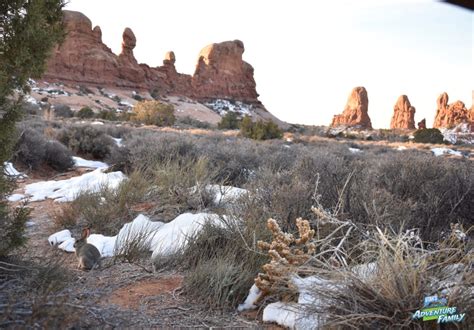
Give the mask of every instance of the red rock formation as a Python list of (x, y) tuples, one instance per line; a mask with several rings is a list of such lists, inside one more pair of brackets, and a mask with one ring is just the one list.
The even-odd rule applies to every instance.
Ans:
[(426, 120), (425, 118), (423, 119), (419, 122), (417, 123), (418, 129), (426, 129)]
[(458, 101), (448, 105), (449, 98), (447, 93), (443, 93), (438, 97), (437, 102), (437, 111), (435, 119), (433, 126), (435, 128), (451, 128), (461, 123), (465, 122), (469, 122), (469, 113), (465, 106), (464, 102)]
[(414, 121), (415, 108), (411, 106), (409, 99), (406, 95), (401, 95), (398, 99), (394, 107), (394, 113), (391, 121), (390, 128), (393, 129), (415, 129), (415, 119)]
[(252, 66), (242, 60), (242, 55), (244, 51), (244, 44), (239, 40), (235, 40), (209, 45), (201, 50), (195, 72), (192, 81), (194, 92), (194, 96), (199, 99), (228, 98), (235, 99), (250, 103), (256, 103), (258, 96), (256, 89), (256, 84), (253, 77), (254, 70)]
[[(138, 85), (122, 79), (120, 73), (124, 64), (120, 62), (118, 58), (107, 46), (102, 43), (102, 35), (100, 27), (95, 27), (93, 31), (91, 22), (86, 16), (81, 13), (72, 11), (64, 11), (64, 22), (66, 27), (67, 35), (63, 44), (56, 48), (53, 54), (47, 64), (47, 70), (44, 76), (45, 79), (56, 81), (67, 82), (81, 83), (85, 84), (123, 86)], [(141, 86), (144, 86), (143, 81)]]
[(331, 124), (331, 127), (341, 126), (345, 126), (361, 128), (366, 129), (372, 129), (370, 117), (368, 115), (368, 101), (367, 92), (364, 87), (355, 87), (352, 91), (348, 99), (343, 113), (339, 115), (335, 115)]
[(194, 76), (181, 74), (176, 71), (175, 64), (176, 58), (173, 52), (167, 52), (162, 66), (152, 68), (145, 64), (138, 64), (133, 53), (137, 40), (132, 30), (128, 28), (124, 30), (121, 54), (117, 56), (102, 42), (102, 33), (100, 27), (92, 28), (91, 21), (82, 13), (71, 11), (64, 11), (64, 20), (67, 32), (67, 36), (63, 44), (57, 48), (47, 64), (47, 69), (43, 78), (50, 81), (71, 82), (75, 84), (87, 84), (105, 87), (112, 86), (152, 90), (156, 89), (160, 94), (182, 95), (195, 98), (199, 100), (206, 100), (218, 98), (238, 100), (248, 103), (259, 104), (252, 66), (241, 59), (244, 49), (243, 43), (238, 40), (209, 45), (201, 51)]

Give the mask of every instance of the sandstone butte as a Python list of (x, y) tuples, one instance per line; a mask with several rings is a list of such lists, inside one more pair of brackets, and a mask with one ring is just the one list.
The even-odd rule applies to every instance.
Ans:
[(100, 87), (117, 87), (151, 91), (156, 90), (163, 95), (177, 95), (186, 96), (199, 101), (206, 101), (219, 98), (231, 99), (251, 104), (261, 105), (258, 99), (253, 67), (241, 59), (244, 52), (244, 44), (238, 40), (217, 43), (207, 46), (200, 52), (194, 75), (190, 75), (178, 73), (175, 67), (176, 56), (173, 52), (166, 53), (162, 66), (152, 67), (145, 64), (139, 64), (135, 58), (134, 51), (137, 41), (132, 29), (126, 28), (123, 33), (122, 52), (117, 56), (102, 41), (102, 30), (97, 26), (93, 28), (90, 19), (80, 12), (70, 11), (64, 11), (64, 18), (67, 34), (64, 42), (55, 49), (47, 64), (47, 69), (43, 77), (46, 81), (92, 85)]
[(411, 105), (409, 100), (406, 95), (401, 95), (398, 99), (394, 107), (394, 111), (390, 126), (391, 129), (415, 129), (415, 122), (414, 118), (415, 112), (415, 108)]
[(331, 124), (331, 127), (343, 126), (359, 128), (364, 129), (372, 129), (371, 121), (368, 115), (368, 98), (366, 89), (363, 87), (355, 87), (352, 91), (348, 99), (344, 110), (342, 114), (335, 115)]
[(468, 111), (464, 103), (460, 101), (448, 104), (449, 98), (447, 93), (442, 93), (437, 100), (437, 110), (433, 126), (435, 128), (451, 128), (461, 123), (471, 123), (471, 127), (474, 120), (472, 110)]

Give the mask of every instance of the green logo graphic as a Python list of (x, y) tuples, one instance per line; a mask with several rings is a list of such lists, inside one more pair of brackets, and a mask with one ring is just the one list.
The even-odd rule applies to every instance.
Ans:
[(462, 322), (467, 314), (465, 313), (458, 313), (456, 307), (447, 307), (447, 298), (440, 298), (439, 299), (437, 295), (425, 297), (424, 302), (423, 309), (416, 311), (413, 315), (413, 319), (423, 319), (423, 321), (437, 320), (437, 323)]

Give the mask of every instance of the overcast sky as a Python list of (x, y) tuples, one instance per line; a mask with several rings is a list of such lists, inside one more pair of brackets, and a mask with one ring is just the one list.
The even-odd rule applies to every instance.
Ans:
[(428, 126), (432, 124), (435, 114), (437, 96), (446, 90), (451, 102), (460, 99), (470, 108), (474, 83), (473, 52), (474, 25), (472, 12), (458, 7), (438, 2), (419, 0), (320, 1), (302, 0), (133, 0), (70, 0), (66, 9), (81, 11), (102, 29), (104, 42), (116, 53), (120, 52), (122, 31), (126, 27), (131, 27), (137, 38), (135, 56), (139, 62), (155, 66), (161, 65), (166, 51), (173, 50), (177, 58), (176, 65), (179, 72), (193, 74), (200, 49), (211, 43), (237, 39), (243, 40), (245, 47), (244, 59), (254, 67), (258, 93), (266, 108), (281, 119), (289, 122), (316, 125), (329, 125), (334, 114), (341, 113), (352, 87), (363, 86), (368, 90), (370, 117), (375, 128), (389, 127), (394, 105), (399, 95), (406, 94), (416, 109), (415, 121), (426, 118)]

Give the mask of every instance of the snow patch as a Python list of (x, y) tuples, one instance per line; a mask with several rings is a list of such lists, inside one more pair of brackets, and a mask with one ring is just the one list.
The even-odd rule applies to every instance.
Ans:
[(8, 195), (7, 200), (11, 202), (16, 202), (21, 200), (25, 198), (26, 198), (26, 196), (22, 194), (13, 194), (9, 196)]
[(58, 248), (64, 251), (69, 252), (75, 252), (74, 244), (76, 239), (71, 237), (67, 239), (60, 244), (59, 243)]
[(172, 221), (163, 225), (156, 233), (153, 237), (151, 245), (154, 249), (152, 256), (153, 259), (159, 256), (165, 256), (170, 255), (176, 252), (181, 248), (186, 245), (187, 239), (198, 232), (206, 222), (221, 224), (221, 221), (218, 215), (214, 214), (202, 213), (193, 214), (189, 213), (185, 213), (180, 215)]
[(53, 246), (57, 245), (71, 238), (71, 233), (69, 230), (65, 229), (65, 230), (60, 231), (49, 236), (48, 239), (49, 244)]
[(351, 153), (358, 153), (362, 152), (362, 150), (358, 148), (354, 148), (350, 147), (348, 148)]
[(398, 146), (396, 149), (396, 150), (401, 151), (407, 150), (407, 147), (405, 146)]
[(90, 124), (92, 125), (104, 125), (104, 123), (100, 121), (95, 121)]
[(154, 250), (155, 246), (152, 245), (153, 239), (157, 232), (165, 223), (159, 221), (155, 222), (151, 221), (147, 216), (140, 214), (131, 222), (126, 224), (120, 229), (116, 242), (115, 247), (116, 251), (120, 251), (126, 246), (128, 242), (138, 239), (142, 240), (144, 245), (150, 245), (150, 251)]
[(463, 156), (461, 152), (457, 151), (447, 148), (432, 148), (431, 150), (435, 156), (441, 156), (445, 154), (457, 156), (461, 157)]
[(104, 169), (109, 167), (109, 165), (103, 162), (98, 161), (94, 161), (88, 160), (78, 157), (73, 156), (73, 159), (76, 167), (83, 167), (96, 168), (96, 169), (100, 168)]
[(120, 138), (112, 138), (115, 142), (118, 147), (122, 147), (123, 146), (122, 141), (124, 139)]
[(123, 173), (119, 171), (117, 172), (105, 173), (103, 168), (99, 168), (91, 172), (79, 176), (64, 180), (54, 181), (46, 181), (30, 184), (25, 187), (25, 194), (31, 196), (30, 201), (40, 201), (48, 198), (53, 199), (57, 202), (66, 202), (73, 201), (81, 191), (89, 191), (94, 192), (99, 190), (103, 187), (107, 187), (112, 189), (117, 187), (126, 177)]
[(12, 163), (10, 162), (4, 162), (4, 173), (5, 175), (20, 178), (25, 178), (28, 176), (16, 170)]
[[(150, 251), (153, 251), (152, 258), (161, 255), (167, 255), (172, 253), (183, 247), (187, 242), (187, 238), (197, 233), (207, 221), (215, 223), (221, 224), (219, 216), (215, 214), (200, 213), (196, 214), (184, 213), (169, 223), (165, 224), (158, 222), (151, 221), (148, 217), (140, 214), (131, 222), (124, 225), (116, 236), (106, 236), (99, 234), (93, 234), (88, 237), (87, 242), (95, 246), (100, 252), (102, 257), (111, 257), (121, 252), (126, 243), (137, 238), (143, 239), (145, 244), (150, 244)], [(75, 241), (71, 236), (71, 232), (67, 229), (51, 235), (48, 239), (50, 245), (55, 246), (67, 252), (74, 252), (75, 250), (73, 246)]]
[(229, 112), (234, 112), (241, 116), (252, 116), (252, 112), (253, 106), (248, 104), (246, 104), (240, 101), (231, 101), (223, 99), (217, 99), (210, 102), (205, 103), (205, 105), (222, 116), (226, 115)]
[(238, 311), (241, 312), (247, 310), (252, 310), (257, 308), (256, 303), (259, 298), (260, 298), (261, 294), (261, 292), (259, 288), (254, 284), (253, 284), (249, 291), (249, 293), (247, 297), (243, 303), (238, 305)]
[[(212, 184), (204, 186), (204, 190), (209, 194), (213, 195), (213, 203), (216, 205), (221, 205), (235, 202), (238, 199), (244, 195), (249, 193), (248, 190), (236, 187), (230, 186), (223, 186)], [(191, 188), (191, 193), (195, 193), (199, 191), (200, 187), (199, 186), (195, 186)]]

